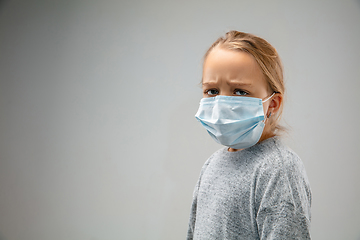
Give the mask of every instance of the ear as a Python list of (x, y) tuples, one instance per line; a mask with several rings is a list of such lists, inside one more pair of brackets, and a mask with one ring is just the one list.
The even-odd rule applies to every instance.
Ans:
[(275, 93), (273, 97), (271, 99), (269, 105), (268, 112), (272, 112), (270, 113), (273, 114), (277, 113), (281, 106), (282, 105), (283, 97), (281, 93)]

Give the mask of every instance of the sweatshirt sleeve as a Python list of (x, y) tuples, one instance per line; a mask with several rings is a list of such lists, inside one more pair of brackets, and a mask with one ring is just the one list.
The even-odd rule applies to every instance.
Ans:
[(311, 193), (309, 184), (303, 164), (296, 154), (288, 152), (278, 158), (272, 159), (262, 166), (259, 172), (255, 193), (256, 210), (256, 218), (258, 229), (260, 239), (311, 239), (310, 234), (310, 221)]
[(193, 199), (191, 207), (189, 223), (187, 235), (187, 240), (192, 240), (193, 238), (195, 226), (196, 219), (197, 201), (198, 193), (201, 182), (201, 178), (207, 167), (208, 166), (211, 159), (211, 156), (205, 163), (201, 170), (200, 175), (194, 190), (193, 195)]

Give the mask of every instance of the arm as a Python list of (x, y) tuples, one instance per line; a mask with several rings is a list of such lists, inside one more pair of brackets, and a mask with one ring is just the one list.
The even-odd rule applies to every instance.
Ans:
[(189, 223), (188, 231), (187, 236), (187, 240), (192, 240), (193, 238), (195, 226), (196, 217), (197, 199), (198, 191), (200, 183), (200, 177), (195, 187), (193, 195), (193, 200), (191, 208)]
[(305, 170), (299, 158), (295, 155), (287, 155), (284, 160), (272, 162), (264, 165), (261, 173), (258, 179), (258, 183), (256, 193), (257, 204), (256, 215), (259, 235), (260, 239), (311, 239), (310, 234), (310, 217), (311, 193)]
[(188, 231), (187, 236), (187, 240), (192, 240), (194, 235), (195, 226), (196, 218), (197, 200), (198, 193), (201, 182), (201, 178), (206, 169), (210, 162), (211, 158), (211, 156), (205, 163), (201, 170), (200, 176), (195, 187), (193, 194), (193, 200), (191, 208), (189, 223)]

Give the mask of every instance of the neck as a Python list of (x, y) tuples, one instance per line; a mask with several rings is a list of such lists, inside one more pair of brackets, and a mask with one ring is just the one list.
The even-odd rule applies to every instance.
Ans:
[(230, 148), (229, 146), (228, 151), (231, 152), (235, 152), (243, 150), (244, 149), (238, 149)]
[(272, 132), (266, 132), (268, 133), (263, 133), (261, 137), (260, 138), (259, 142), (261, 142), (267, 139), (275, 136), (276, 135)]

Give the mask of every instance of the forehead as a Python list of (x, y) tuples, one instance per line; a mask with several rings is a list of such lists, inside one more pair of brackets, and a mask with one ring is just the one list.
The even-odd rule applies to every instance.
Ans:
[(203, 69), (203, 83), (216, 80), (220, 80), (243, 81), (254, 84), (266, 84), (264, 75), (260, 67), (252, 55), (243, 51), (239, 51), (226, 49), (220, 47), (216, 47), (209, 53), (204, 62)]

